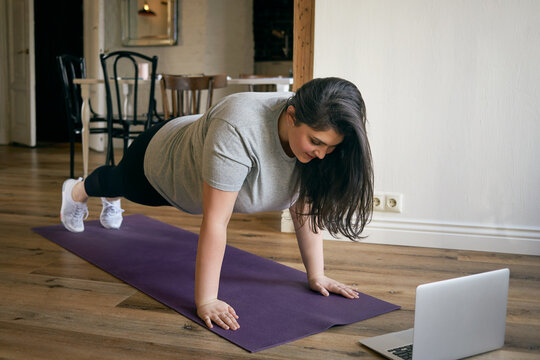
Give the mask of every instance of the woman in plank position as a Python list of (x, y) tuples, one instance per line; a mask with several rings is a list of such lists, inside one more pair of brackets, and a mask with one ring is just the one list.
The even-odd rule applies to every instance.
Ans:
[(357, 87), (349, 81), (337, 78), (323, 78), (309, 81), (295, 93), (241, 93), (228, 96), (202, 115), (177, 118), (152, 127), (135, 139), (118, 166), (100, 166), (84, 180), (67, 179), (63, 184), (61, 218), (66, 229), (75, 232), (83, 231), (88, 197), (102, 197), (103, 209), (99, 220), (106, 229), (118, 229), (123, 221), (119, 196), (137, 203), (151, 206), (172, 205), (185, 212), (203, 215), (196, 258), (195, 297), (198, 316), (211, 328), (213, 323), (225, 329), (239, 329), (238, 317), (232, 306), (218, 299), (219, 278), (226, 244), (227, 225), (233, 212), (246, 213), (290, 209), (303, 262), (305, 266), (310, 288), (326, 296), (331, 292), (353, 299), (359, 297), (354, 289), (325, 276), (321, 230), (326, 228), (332, 235), (340, 234), (352, 240), (357, 239), (371, 216), (373, 189), (372, 161), (366, 130), (365, 104)]

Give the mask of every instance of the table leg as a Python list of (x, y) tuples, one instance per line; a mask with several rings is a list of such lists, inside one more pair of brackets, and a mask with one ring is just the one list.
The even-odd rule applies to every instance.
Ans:
[(279, 92), (286, 92), (290, 91), (289, 89), (290, 85), (288, 84), (282, 85), (284, 84), (276, 84), (276, 91)]
[(81, 84), (81, 97), (83, 101), (81, 110), (82, 130), (81, 130), (83, 161), (83, 178), (86, 178), (88, 174), (88, 164), (89, 142), (89, 124), (90, 118), (89, 95), (89, 86), (86, 84)]
[(295, 231), (293, 222), (291, 216), (290, 211), (287, 209), (281, 211), (281, 232), (290, 233), (294, 233)]

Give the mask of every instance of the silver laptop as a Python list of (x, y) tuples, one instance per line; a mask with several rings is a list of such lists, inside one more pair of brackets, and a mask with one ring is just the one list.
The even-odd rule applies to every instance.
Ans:
[(408, 359), (417, 360), (458, 359), (497, 349), (504, 345), (509, 276), (509, 269), (502, 269), (473, 275), (421, 285), (417, 287), (416, 294), (414, 329), (407, 330), (369, 338), (361, 339), (360, 343), (378, 352), (387, 358), (399, 360)]

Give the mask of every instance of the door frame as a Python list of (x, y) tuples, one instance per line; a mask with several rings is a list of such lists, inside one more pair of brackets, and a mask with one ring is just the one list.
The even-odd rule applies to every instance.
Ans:
[[(1, 120), (0, 129), (5, 132), (1, 135), (8, 143), (15, 142), (32, 147), (36, 146), (36, 113), (35, 90), (35, 60), (34, 37), (34, 0), (6, 0), (5, 4), (6, 30), (6, 52), (8, 76), (3, 81), (7, 83), (2, 85), (7, 87), (8, 98), (7, 103), (7, 117)], [(17, 24), (24, 26), (22, 37), (23, 44), (19, 43), (21, 39), (13, 39), (14, 29)], [(18, 75), (14, 64), (19, 64), (23, 55), (23, 68)], [(25, 7), (23, 13), (14, 14), (12, 10), (21, 5)], [(24, 19), (15, 19), (15, 15), (22, 15)]]
[(314, 26), (315, 4), (315, 0), (294, 0), (293, 51), (293, 90), (297, 89), (307, 82), (313, 79), (314, 39)]

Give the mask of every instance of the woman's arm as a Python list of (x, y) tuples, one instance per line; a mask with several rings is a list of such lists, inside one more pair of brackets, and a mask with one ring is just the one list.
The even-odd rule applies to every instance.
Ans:
[(323, 245), (322, 230), (315, 234), (311, 229), (311, 220), (307, 219), (301, 226), (297, 215), (296, 204), (289, 209), (291, 214), (302, 259), (307, 273), (309, 286), (313, 290), (319, 292), (325, 296), (329, 296), (329, 291), (351, 299), (359, 297), (354, 288), (348, 286), (331, 279), (324, 275), (324, 264)]
[(238, 192), (228, 192), (214, 189), (205, 182), (203, 186), (203, 219), (200, 230), (196, 262), (195, 283), (195, 300), (198, 315), (210, 329), (213, 322), (225, 329), (235, 330), (239, 328), (237, 321), (238, 317), (232, 307), (222, 301), (218, 300), (218, 296), (220, 273), (226, 245), (226, 236), (228, 223), (231, 216)]

